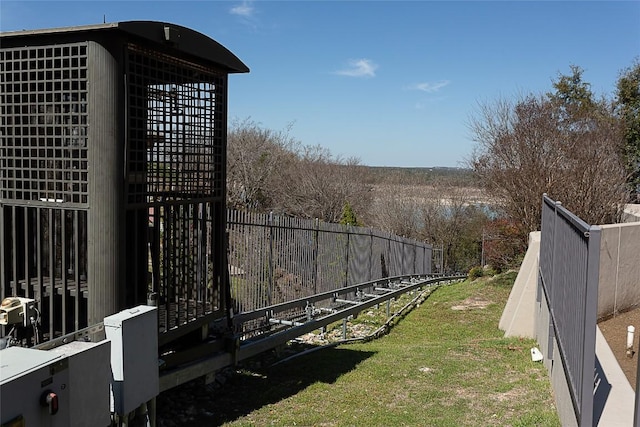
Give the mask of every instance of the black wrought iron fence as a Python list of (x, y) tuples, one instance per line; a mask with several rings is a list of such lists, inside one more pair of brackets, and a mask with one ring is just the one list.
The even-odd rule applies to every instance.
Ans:
[(229, 234), (229, 271), (235, 312), (244, 312), (363, 282), (405, 274), (431, 274), (432, 247), (428, 244), (371, 229), (282, 216), (228, 210), (227, 227)]

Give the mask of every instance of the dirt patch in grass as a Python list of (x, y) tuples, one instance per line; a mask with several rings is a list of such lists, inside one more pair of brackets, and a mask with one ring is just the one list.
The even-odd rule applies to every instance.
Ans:
[(460, 304), (452, 306), (451, 309), (455, 311), (461, 311), (477, 309), (485, 309), (492, 304), (492, 301), (489, 301), (479, 296), (475, 296), (466, 299)]
[(499, 402), (512, 401), (516, 401), (520, 399), (521, 399), (524, 394), (525, 393), (521, 390), (517, 389), (514, 389), (501, 393), (494, 394), (492, 397), (493, 398)]

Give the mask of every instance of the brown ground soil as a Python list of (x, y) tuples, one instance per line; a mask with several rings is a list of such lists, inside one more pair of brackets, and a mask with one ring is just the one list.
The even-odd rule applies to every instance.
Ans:
[[(602, 332), (633, 389), (635, 390), (636, 386), (636, 377), (638, 365), (638, 358), (640, 354), (638, 350), (638, 345), (640, 337), (640, 307), (600, 322), (598, 324)], [(633, 348), (636, 353), (630, 358), (626, 356), (626, 346), (627, 326), (632, 325), (636, 328)]]

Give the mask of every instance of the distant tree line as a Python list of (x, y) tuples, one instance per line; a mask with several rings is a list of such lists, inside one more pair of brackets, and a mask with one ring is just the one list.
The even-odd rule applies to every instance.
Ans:
[(250, 119), (233, 121), (228, 132), (227, 202), (230, 207), (371, 227), (431, 243), (439, 254), (444, 272), (468, 271), (473, 265), (488, 264), (498, 270), (517, 266), (526, 248), (528, 232), (540, 229), (542, 194), (546, 193), (590, 223), (599, 224), (619, 221), (624, 203), (636, 200), (640, 186), (640, 64), (637, 60), (620, 74), (613, 97), (597, 97), (583, 78), (583, 69), (571, 65), (569, 74), (560, 74), (552, 83), (552, 90), (544, 94), (531, 94), (480, 104), (468, 124), (477, 147), (468, 163), (468, 168), (384, 168), (363, 166), (357, 158), (342, 158), (319, 146), (307, 146), (290, 136), (291, 127), (281, 131), (267, 129)]
[(367, 176), (373, 184), (383, 181), (388, 184), (413, 185), (428, 185), (445, 183), (456, 186), (474, 186), (475, 177), (471, 168), (451, 167), (367, 167), (368, 171)]

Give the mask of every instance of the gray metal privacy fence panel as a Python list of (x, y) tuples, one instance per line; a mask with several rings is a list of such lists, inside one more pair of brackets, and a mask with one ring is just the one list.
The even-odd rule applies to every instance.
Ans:
[(387, 255), (389, 272), (391, 276), (401, 275), (402, 265), (402, 242), (397, 240), (391, 240), (390, 238), (388, 242), (389, 246), (389, 251)]
[[(360, 227), (323, 223), (317, 221), (228, 210), (227, 225), (229, 236), (229, 267), (231, 278), (231, 291), (236, 312), (245, 312), (347, 286), (394, 275), (409, 274), (431, 274), (431, 247), (426, 244)], [(418, 262), (418, 257), (429, 257)]]
[(371, 279), (378, 277), (384, 277), (389, 276), (388, 271), (385, 266), (383, 269), (383, 259), (384, 249), (387, 243), (386, 239), (382, 237), (380, 231), (372, 230), (372, 246), (371, 269)]
[(416, 267), (416, 246), (409, 241), (408, 239), (404, 239), (403, 251), (402, 262), (402, 267), (404, 271), (415, 271)]
[[(235, 211), (229, 210), (227, 220), (228, 236), (229, 269), (232, 294), (236, 311), (245, 311), (247, 306), (253, 307), (256, 303), (255, 295), (264, 295), (267, 302), (270, 297), (270, 266), (272, 262), (270, 258), (269, 235), (270, 230), (266, 227), (266, 223), (260, 223), (266, 218), (249, 212)], [(250, 264), (254, 268), (249, 268)]]
[(593, 418), (593, 374), (595, 366), (595, 344), (600, 243), (600, 226), (590, 226), (558, 203), (554, 202), (545, 195), (543, 199), (543, 214), (540, 267), (541, 285), (548, 299), (553, 335), (558, 345), (559, 354), (562, 360), (577, 420), (581, 426), (591, 426)]
[(427, 246), (416, 245), (416, 254), (415, 267), (417, 271), (423, 271), (427, 268), (431, 269), (432, 261), (432, 248)]
[(317, 268), (318, 273), (317, 288), (318, 292), (336, 287), (344, 286), (346, 282), (348, 243), (347, 236), (340, 233), (342, 227), (336, 224), (317, 224), (318, 236), (318, 249)]
[(365, 234), (351, 234), (349, 240), (348, 269), (349, 275), (347, 278), (347, 283), (361, 283), (371, 280), (371, 274), (372, 252), (371, 248), (372, 242), (371, 233)]

